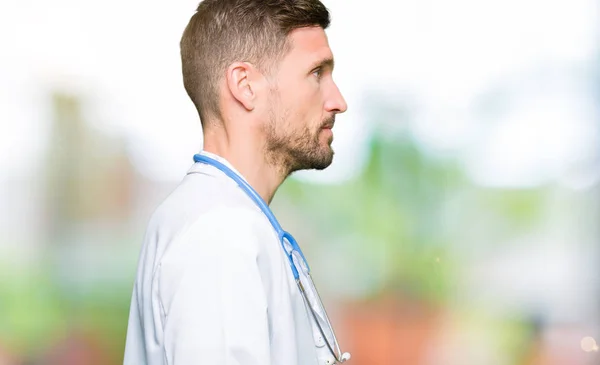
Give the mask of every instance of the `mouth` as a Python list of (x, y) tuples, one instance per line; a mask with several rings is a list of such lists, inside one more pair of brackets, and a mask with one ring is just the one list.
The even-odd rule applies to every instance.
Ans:
[(329, 122), (328, 122), (322, 125), (324, 126), (320, 127), (323, 129), (332, 129), (334, 125), (335, 122), (333, 121)]

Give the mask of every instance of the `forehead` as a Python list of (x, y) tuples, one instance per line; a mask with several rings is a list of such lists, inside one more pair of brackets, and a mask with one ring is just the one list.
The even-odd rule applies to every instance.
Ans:
[(333, 58), (332, 51), (331, 51), (325, 31), (320, 27), (305, 27), (303, 28), (295, 29), (287, 36), (291, 46), (290, 50), (284, 59), (285, 60), (298, 64), (306, 64), (307, 66), (324, 59)]

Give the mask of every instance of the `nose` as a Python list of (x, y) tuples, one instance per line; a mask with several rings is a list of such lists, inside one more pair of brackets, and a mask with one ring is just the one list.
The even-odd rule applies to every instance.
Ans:
[(325, 107), (328, 112), (335, 114), (344, 113), (347, 109), (347, 104), (337, 85), (332, 80), (330, 92), (326, 100)]

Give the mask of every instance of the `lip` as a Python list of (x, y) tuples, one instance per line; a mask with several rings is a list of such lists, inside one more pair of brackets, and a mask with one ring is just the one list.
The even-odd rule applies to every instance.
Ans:
[(334, 134), (332, 129), (330, 128), (322, 128), (321, 130), (321, 134), (322, 133), (328, 136), (333, 136), (333, 134)]

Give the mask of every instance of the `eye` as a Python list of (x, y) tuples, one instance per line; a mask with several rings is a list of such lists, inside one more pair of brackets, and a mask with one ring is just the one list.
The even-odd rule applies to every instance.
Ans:
[(323, 71), (321, 67), (318, 68), (313, 71), (313, 75), (314, 75), (318, 78), (316, 79), (320, 79), (322, 76)]

